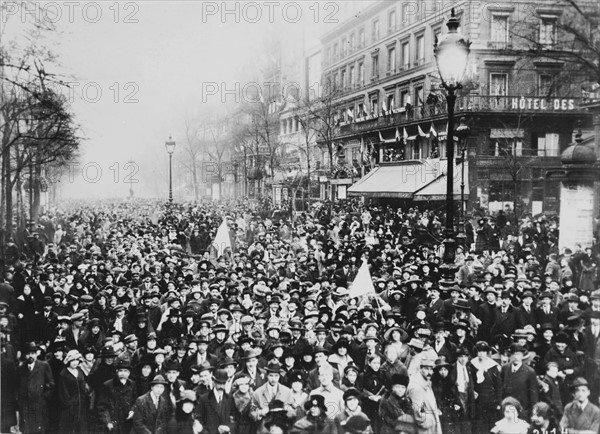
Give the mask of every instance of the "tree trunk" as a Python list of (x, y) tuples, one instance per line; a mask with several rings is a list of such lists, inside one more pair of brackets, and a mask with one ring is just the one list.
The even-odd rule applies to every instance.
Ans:
[(41, 204), (41, 165), (36, 163), (34, 171), (35, 172), (34, 179), (36, 180), (33, 187), (33, 195), (34, 193), (33, 201), (32, 220), (37, 222), (39, 216)]
[(198, 202), (199, 200), (198, 182), (197, 175), (197, 165), (194, 157), (193, 159), (192, 166), (193, 184), (195, 201)]

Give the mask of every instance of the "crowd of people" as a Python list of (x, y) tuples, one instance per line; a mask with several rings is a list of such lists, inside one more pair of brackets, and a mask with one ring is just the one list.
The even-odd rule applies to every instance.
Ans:
[[(465, 229), (467, 242), (457, 249), (454, 268), (443, 267), (439, 248), (444, 217), (438, 211), (368, 205), (350, 200), (297, 215), (267, 211), (246, 201), (166, 205), (140, 199), (132, 202), (85, 204), (46, 212), (23, 250), (11, 245), (0, 290), (1, 390), (1, 433), (197, 433), (451, 434), (600, 433), (600, 247), (597, 237), (588, 248), (558, 249), (558, 221), (542, 217), (521, 219), (518, 230), (502, 212), (498, 216), (471, 215)], [(358, 272), (367, 266), (374, 291), (353, 285)], [(229, 229), (228, 249), (214, 240), (223, 221)]]

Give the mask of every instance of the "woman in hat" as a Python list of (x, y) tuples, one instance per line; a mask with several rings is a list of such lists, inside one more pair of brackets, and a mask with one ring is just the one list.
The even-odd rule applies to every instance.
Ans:
[(290, 434), (337, 434), (337, 430), (334, 421), (327, 418), (327, 409), (325, 405), (325, 398), (321, 395), (314, 395), (305, 403), (304, 408), (307, 414), (296, 422), (291, 429)]
[(103, 341), (105, 336), (103, 331), (101, 325), (100, 319), (96, 318), (92, 318), (86, 327), (82, 334), (81, 340), (82, 348), (90, 347), (94, 347), (97, 352), (101, 350)]
[(330, 354), (328, 358), (328, 362), (338, 370), (342, 376), (345, 369), (349, 364), (353, 363), (353, 359), (348, 353), (350, 349), (350, 343), (347, 339), (340, 338), (332, 347), (332, 354)]
[(176, 404), (175, 411), (167, 426), (167, 434), (196, 434), (202, 430), (202, 428), (199, 422), (195, 417), (196, 392), (189, 390), (184, 390)]
[(404, 344), (408, 336), (406, 332), (399, 327), (395, 326), (387, 330), (384, 334), (384, 339), (386, 342), (384, 352), (388, 360), (399, 360), (404, 361), (408, 355), (409, 351), (408, 345)]
[(551, 407), (545, 402), (537, 402), (532, 409), (531, 424), (527, 434), (541, 434), (554, 432), (559, 433), (561, 431)]
[(380, 401), (378, 415), (381, 420), (380, 434), (417, 434), (417, 426), (413, 414), (414, 409), (412, 403), (406, 392), (409, 382), (409, 377), (407, 373), (398, 373), (393, 375), (389, 384), (390, 389)]
[(359, 375), (357, 382), (357, 389), (362, 392), (363, 397), (362, 406), (364, 411), (373, 422), (373, 427), (376, 433), (379, 429), (377, 416), (379, 407), (379, 402), (386, 391), (386, 386), (384, 376), (380, 370), (381, 364), (381, 355), (377, 353), (367, 356), (366, 365), (363, 373)]
[(523, 420), (519, 418), (519, 414), (524, 410), (518, 400), (509, 396), (504, 399), (501, 403), (501, 410), (504, 417), (500, 420), (496, 422), (495, 426), (491, 429), (491, 433), (496, 434), (527, 434), (529, 428), (529, 424)]
[(549, 350), (544, 357), (543, 364), (545, 367), (550, 362), (555, 362), (558, 366), (559, 371), (558, 375), (561, 380), (561, 396), (562, 402), (569, 402), (571, 395), (569, 390), (572, 382), (578, 376), (582, 375), (583, 370), (575, 353), (568, 347), (570, 342), (569, 336), (563, 332), (559, 332), (554, 340), (554, 347)]
[(439, 408), (441, 412), (440, 419), (443, 434), (460, 434), (465, 431), (461, 430), (460, 420), (464, 417), (465, 412), (460, 400), (456, 381), (454, 377), (450, 375), (451, 365), (446, 360), (444, 356), (436, 360), (432, 377), (432, 386)]
[(246, 374), (244, 374), (235, 378), (232, 397), (238, 414), (238, 419), (237, 432), (240, 434), (252, 434), (256, 432), (258, 428), (258, 423), (250, 416), (251, 409), (252, 391), (250, 385), (250, 377)]
[(65, 368), (60, 374), (57, 382), (58, 386), (59, 398), (61, 406), (61, 412), (59, 424), (59, 432), (64, 433), (81, 434), (87, 432), (88, 387), (83, 373), (79, 368), (82, 357), (78, 350), (70, 350), (64, 358)]

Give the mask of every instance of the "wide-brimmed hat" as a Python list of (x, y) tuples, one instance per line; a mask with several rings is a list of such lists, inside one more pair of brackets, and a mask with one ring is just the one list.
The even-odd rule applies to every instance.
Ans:
[(106, 346), (103, 348), (102, 349), (100, 356), (100, 357), (105, 358), (109, 358), (116, 357), (116, 354), (112, 345), (110, 346)]
[(420, 364), (421, 367), (425, 366), (428, 367), (434, 367), (435, 369), (435, 361), (433, 358), (427, 357), (425, 357), (421, 359)]
[(63, 361), (64, 364), (68, 366), (69, 363), (74, 360), (79, 360), (83, 359), (81, 354), (78, 350), (74, 349), (68, 352), (65, 357)]
[(150, 382), (151, 386), (158, 384), (160, 384), (167, 385), (168, 383), (162, 375), (156, 375), (152, 381)]
[(408, 337), (408, 336), (407, 332), (400, 327), (396, 326), (393, 326), (384, 333), (384, 340), (386, 341), (390, 341), (392, 334), (394, 331), (398, 331), (400, 334), (400, 341), (405, 342)]
[(442, 369), (440, 368), (445, 367), (447, 368), (451, 366), (451, 364), (446, 360), (445, 356), (443, 356), (435, 360), (435, 362), (434, 369), (437, 370)]
[(262, 353), (261, 351), (257, 349), (252, 348), (250, 349), (245, 351), (243, 355), (240, 359), (243, 360), (247, 360), (253, 358), (258, 358)]

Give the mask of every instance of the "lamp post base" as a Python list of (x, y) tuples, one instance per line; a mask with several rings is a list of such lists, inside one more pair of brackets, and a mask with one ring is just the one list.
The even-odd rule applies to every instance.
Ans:
[(456, 281), (456, 273), (459, 267), (455, 263), (455, 261), (457, 242), (455, 238), (451, 236), (447, 236), (443, 242), (443, 252), (442, 256), (443, 260), (443, 264), (439, 268), (442, 278), (446, 281)]

